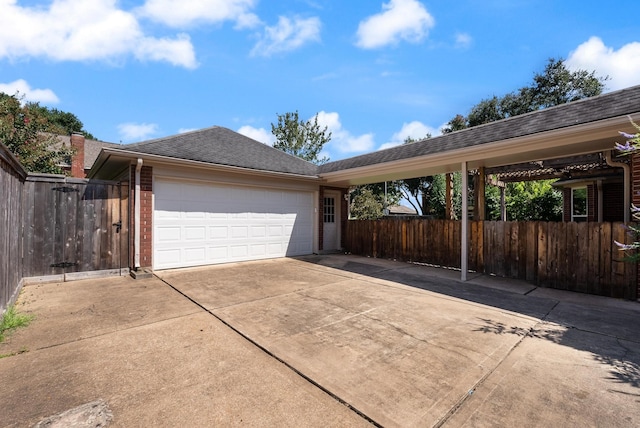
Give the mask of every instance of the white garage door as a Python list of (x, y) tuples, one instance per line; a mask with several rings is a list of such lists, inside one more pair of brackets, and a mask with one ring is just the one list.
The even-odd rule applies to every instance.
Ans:
[(313, 249), (313, 227), (314, 197), (312, 192), (301, 192), (238, 186), (205, 184), (157, 179), (154, 183), (154, 209), (153, 264), (155, 269), (161, 269), (311, 254)]

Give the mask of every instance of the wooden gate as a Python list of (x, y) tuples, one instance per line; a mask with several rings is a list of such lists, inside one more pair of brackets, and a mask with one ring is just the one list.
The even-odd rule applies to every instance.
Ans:
[(24, 277), (34, 277), (84, 272), (111, 270), (122, 272), (128, 268), (128, 184), (124, 183), (68, 178), (58, 176), (30, 175), (25, 184), (24, 258)]

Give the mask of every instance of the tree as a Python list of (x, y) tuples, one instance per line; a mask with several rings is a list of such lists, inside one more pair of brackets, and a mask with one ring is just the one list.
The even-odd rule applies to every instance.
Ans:
[(519, 115), (601, 94), (609, 77), (597, 77), (594, 71), (588, 72), (584, 70), (569, 71), (562, 59), (550, 58), (542, 73), (536, 73), (531, 84), (501, 97), (495, 96), (482, 100), (472, 108), (467, 116), (457, 115), (449, 121), (443, 130), (443, 134)]
[(530, 221), (534, 220), (543, 221), (558, 221), (562, 220), (562, 193), (558, 190), (552, 187), (552, 183), (556, 180), (540, 180), (534, 181), (507, 183), (506, 195), (507, 203), (507, 216), (509, 221)]
[(304, 121), (299, 119), (298, 111), (282, 114), (278, 114), (278, 121), (277, 125), (271, 124), (272, 134), (276, 137), (276, 141), (273, 147), (316, 164), (321, 164), (325, 163), (330, 159), (326, 156), (319, 158), (320, 153), (325, 144), (331, 140), (331, 132), (328, 132), (328, 127), (321, 128), (318, 124), (318, 114), (312, 120)]
[(16, 157), (27, 171), (32, 172), (51, 173), (60, 174), (64, 172), (61, 165), (68, 164), (72, 153), (71, 149), (60, 144), (55, 135), (50, 133), (50, 124), (38, 109), (29, 108), (28, 104), (23, 106), (17, 97), (4, 94), (0, 94), (0, 141), (5, 144)]
[(26, 107), (31, 110), (36, 110), (38, 114), (45, 118), (48, 122), (49, 132), (60, 135), (70, 135), (73, 133), (79, 133), (84, 135), (86, 139), (96, 140), (96, 138), (89, 132), (84, 129), (84, 125), (77, 116), (72, 113), (59, 110), (55, 108), (50, 108), (43, 106), (36, 102), (31, 102), (26, 104)]
[(397, 187), (392, 183), (388, 183), (386, 193), (384, 183), (377, 183), (358, 186), (351, 192), (351, 205), (350, 214), (352, 218), (364, 220), (378, 219), (384, 215), (384, 209), (390, 206), (397, 205), (402, 197)]

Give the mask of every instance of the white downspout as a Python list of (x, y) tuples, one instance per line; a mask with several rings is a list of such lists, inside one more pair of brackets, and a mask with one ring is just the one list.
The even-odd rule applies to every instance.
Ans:
[(140, 195), (141, 191), (140, 186), (140, 182), (141, 170), (143, 162), (142, 158), (138, 158), (135, 173), (135, 191), (134, 214), (134, 227), (135, 231), (134, 240), (134, 268), (137, 269), (140, 267), (140, 235), (141, 237), (140, 228), (141, 206)]
[(631, 190), (630, 192), (631, 178), (630, 167), (626, 163), (616, 162), (612, 161), (612, 151), (610, 150), (605, 153), (605, 159), (608, 166), (615, 167), (619, 167), (623, 168), (624, 174), (624, 223), (629, 223), (630, 219), (631, 205)]
[(462, 164), (462, 203), (461, 226), (461, 281), (467, 281), (468, 265), (468, 238), (467, 234), (468, 226), (468, 180), (467, 163), (465, 160)]

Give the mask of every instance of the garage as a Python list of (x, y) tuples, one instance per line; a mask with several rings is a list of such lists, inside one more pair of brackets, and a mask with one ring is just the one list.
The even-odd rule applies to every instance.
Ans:
[(313, 250), (314, 218), (314, 192), (298, 191), (273, 188), (180, 180), (154, 177), (153, 244), (153, 269), (163, 269), (312, 254)]

